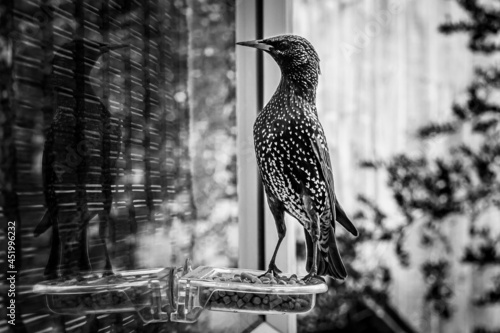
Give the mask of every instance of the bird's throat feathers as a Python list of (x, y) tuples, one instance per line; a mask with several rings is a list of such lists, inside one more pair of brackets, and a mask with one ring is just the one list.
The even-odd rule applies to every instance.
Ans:
[(319, 69), (319, 64), (314, 64), (310, 63), (300, 68), (281, 68), (282, 75), (278, 90), (279, 90), (288, 94), (292, 94), (303, 98), (310, 103), (315, 103), (316, 97), (316, 91), (318, 83)]

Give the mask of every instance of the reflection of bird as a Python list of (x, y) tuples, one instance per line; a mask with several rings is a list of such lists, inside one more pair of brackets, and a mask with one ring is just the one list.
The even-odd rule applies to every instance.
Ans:
[(112, 200), (111, 187), (114, 182), (113, 169), (117, 158), (120, 133), (118, 126), (111, 123), (110, 113), (94, 93), (90, 80), (90, 73), (101, 55), (122, 45), (113, 46), (79, 39), (65, 44), (57, 49), (52, 64), (51, 82), (56, 93), (54, 101), (55, 111), (53, 121), (47, 133), (44, 149), (42, 170), (46, 203), (48, 208), (39, 224), (35, 228), (34, 235), (37, 236), (53, 226), (51, 253), (45, 271), (46, 276), (53, 277), (90, 270), (90, 261), (87, 246), (87, 227), (90, 220), (99, 213), (100, 220), (99, 232), (106, 256), (105, 270), (111, 273), (111, 265), (104, 241), (106, 230), (108, 224)]
[(328, 275), (343, 280), (347, 275), (346, 271), (338, 251), (334, 234), (336, 220), (357, 237), (357, 230), (346, 215), (335, 196), (333, 177), (327, 143), (322, 127), (319, 121), (315, 104), (317, 83), (320, 72), (318, 55), (311, 44), (304, 38), (292, 35), (283, 35), (272, 38), (238, 43), (240, 45), (256, 48), (270, 54), (280, 67), (282, 76), (277, 90), (259, 115), (254, 125), (254, 140), (258, 164), (270, 207), (277, 226), (279, 239), (272, 258), (269, 264), (268, 272), (275, 274), (280, 272), (275, 263), (276, 254), (286, 232), (284, 217), (285, 211), (297, 219), (304, 226), (307, 249), (307, 280), (317, 275)]

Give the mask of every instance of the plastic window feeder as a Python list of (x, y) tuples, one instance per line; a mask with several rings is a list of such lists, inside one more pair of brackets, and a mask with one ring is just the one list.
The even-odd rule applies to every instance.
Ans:
[[(263, 271), (241, 269), (219, 268), (201, 266), (192, 271), (187, 264), (184, 268), (169, 268), (123, 271), (111, 276), (103, 276), (99, 274), (93, 274), (85, 277), (80, 281), (71, 280), (67, 281), (53, 280), (43, 282), (34, 286), (34, 292), (45, 295), (48, 308), (53, 312), (59, 314), (91, 314), (125, 312), (137, 312), (145, 323), (164, 322), (175, 322), (192, 323), (196, 321), (204, 309), (215, 311), (238, 312), (249, 312), (259, 314), (289, 314), (306, 313), (314, 307), (316, 294), (326, 292), (328, 288), (324, 282), (316, 280), (308, 284), (262, 284), (230, 281), (236, 275), (249, 274), (255, 276), (263, 275)], [(290, 277), (289, 273), (281, 276)]]

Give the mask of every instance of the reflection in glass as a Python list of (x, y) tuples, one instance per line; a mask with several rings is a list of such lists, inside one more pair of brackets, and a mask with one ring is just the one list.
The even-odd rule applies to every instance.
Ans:
[[(0, 146), (0, 220), (15, 221), (19, 227), (17, 235), (19, 275), (17, 283), (29, 292), (30, 286), (45, 279), (60, 276), (67, 278), (95, 271), (114, 271), (182, 265), (186, 257), (190, 257), (196, 266), (204, 264), (235, 267), (237, 263), (236, 125), (235, 103), (234, 20), (235, 3), (209, 0), (143, 1), (107, 0), (103, 1), (63, 0), (36, 2), (23, 0), (3, 2), (0, 6)], [(48, 313), (44, 298), (19, 293), (17, 301), (18, 326), (25, 325), (28, 331), (53, 330), (95, 330), (103, 327), (132, 329), (142, 327), (142, 322), (132, 313), (95, 316), (39, 316)], [(224, 330), (205, 313), (197, 325), (188, 326), (164, 326), (180, 331)], [(242, 330), (251, 324), (256, 318), (225, 314), (223, 324), (228, 331)], [(121, 45), (125, 47), (101, 52), (104, 45)]]

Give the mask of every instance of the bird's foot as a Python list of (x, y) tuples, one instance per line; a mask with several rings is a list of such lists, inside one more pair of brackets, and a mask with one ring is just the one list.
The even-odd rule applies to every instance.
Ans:
[(282, 271), (276, 267), (276, 266), (274, 263), (270, 263), (267, 272), (259, 276), (259, 278), (266, 276), (270, 277), (271, 276), (276, 278), (280, 278), (279, 274), (277, 273), (282, 273)]
[(102, 273), (102, 275), (103, 277), (112, 276), (114, 275), (114, 273), (112, 269), (105, 269)]
[(314, 281), (315, 280), (321, 281), (322, 282), (326, 282), (324, 278), (318, 275), (314, 272), (312, 272), (308, 274), (302, 279), (305, 283), (310, 283)]
[(44, 277), (48, 280), (55, 280), (59, 278), (57, 271), (50, 270), (46, 269), (44, 273)]
[(84, 278), (82, 274), (76, 273), (72, 274), (66, 273), (67, 274), (62, 274), (55, 277), (53, 275), (50, 277), (54, 277), (50, 279), (56, 280), (59, 283), (69, 283), (80, 282), (84, 280)]

